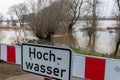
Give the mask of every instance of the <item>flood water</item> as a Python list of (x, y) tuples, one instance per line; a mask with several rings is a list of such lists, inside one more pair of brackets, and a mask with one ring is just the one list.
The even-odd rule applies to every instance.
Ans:
[[(96, 36), (95, 48), (96, 52), (107, 54), (105, 53), (110, 54), (112, 54), (113, 53), (115, 49), (115, 45), (116, 33), (110, 33), (107, 29), (107, 27), (116, 27), (116, 21), (110, 20), (101, 20), (103, 21), (99, 21), (99, 23), (97, 27), (100, 28), (102, 28), (102, 30), (98, 30)], [(76, 39), (78, 44), (77, 47), (82, 48), (80, 49), (86, 50), (88, 44), (89, 38), (85, 35), (84, 31), (80, 31), (81, 28), (85, 25), (84, 21), (79, 21), (74, 25), (75, 27), (73, 33), (73, 34)], [(18, 31), (12, 30), (1, 30), (0, 33), (0, 42), (3, 43), (9, 44), (14, 43), (15, 39), (17, 38), (19, 34), (19, 29)], [(25, 32), (26, 34), (24, 35), (23, 31), (20, 35), (20, 39), (25, 38), (23, 37), (30, 39), (36, 39), (36, 38), (30, 31), (26, 30)]]
[[(96, 34), (95, 50), (97, 52), (107, 54), (112, 54), (114, 52), (115, 48), (116, 33), (109, 33), (111, 32), (107, 30), (107, 27), (116, 27), (116, 21), (112, 20), (101, 20), (103, 21), (99, 21), (99, 23), (97, 27), (97, 28), (101, 28), (103, 30), (98, 30)], [(84, 27), (84, 21), (79, 22), (81, 21), (79, 21), (75, 26), (76, 26), (78, 27), (74, 29), (74, 35), (77, 41), (78, 45), (78, 47), (84, 50), (86, 50), (88, 43), (89, 39), (88, 36), (86, 36), (84, 31), (80, 31), (80, 30), (82, 27), (83, 25)]]
[(20, 41), (23, 41), (23, 39), (36, 39), (36, 38), (31, 31), (27, 30), (26, 29), (24, 34), (24, 31), (20, 30), (16, 30), (10, 29), (6, 30), (4, 29), (0, 31), (0, 43), (10, 44), (14, 43), (18, 38)]

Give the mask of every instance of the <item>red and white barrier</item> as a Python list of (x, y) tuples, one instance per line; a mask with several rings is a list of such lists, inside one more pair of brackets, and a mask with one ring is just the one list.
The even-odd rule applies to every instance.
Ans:
[(0, 49), (1, 47), (0, 51), (1, 49), (0, 54), (0, 59), (4, 61), (16, 64), (21, 64), (21, 47), (19, 46), (14, 46), (10, 45), (0, 44)]
[(1, 44), (1, 49), (0, 54), (1, 56), (0, 55), (1, 60), (7, 61), (7, 46), (3, 44)]
[(76, 55), (76, 53), (73, 57), (73, 72), (72, 76), (84, 78), (92, 80), (120, 80), (120, 60), (113, 59), (107, 58), (90, 57), (89, 56), (77, 55)]
[[(112, 59), (108, 58), (104, 58), (92, 57), (83, 55), (73, 54), (73, 61), (72, 72), (72, 76), (80, 78), (85, 78), (89, 80), (120, 80), (120, 60)], [(0, 59), (5, 61), (8, 62), (16, 64), (21, 64), (21, 47), (19, 46), (14, 46), (10, 45), (0, 44)], [(53, 79), (46, 78), (43, 80), (51, 80)]]
[(120, 80), (120, 60), (110, 59), (106, 59), (106, 63), (105, 72), (105, 78), (103, 79), (108, 80)]
[(48, 78), (44, 78), (44, 80), (53, 80), (49, 78)]
[(105, 62), (106, 64), (105, 59), (97, 58), (90, 57), (78, 55), (75, 55), (73, 61), (73, 76), (78, 77), (84, 78), (92, 80), (104, 80), (105, 70)]

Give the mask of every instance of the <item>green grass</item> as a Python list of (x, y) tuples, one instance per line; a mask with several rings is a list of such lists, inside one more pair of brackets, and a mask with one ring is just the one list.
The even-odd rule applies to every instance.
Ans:
[[(52, 45), (54, 44), (48, 41), (48, 40), (43, 39), (39, 39), (35, 40), (37, 39), (31, 39), (33, 40), (29, 39), (28, 39), (27, 38), (26, 43), (32, 43), (41, 44)], [(14, 43), (12, 44), (19, 45), (19, 47), (22, 43)]]
[(37, 39), (39, 40), (32, 39), (34, 40), (28, 40), (27, 43), (32, 43), (43, 44), (54, 45), (52, 43), (47, 40), (41, 39)]
[[(111, 58), (120, 59), (120, 55), (115, 56), (106, 54), (93, 53), (91, 52), (83, 51), (79, 49), (74, 47), (70, 47), (75, 53), (80, 54), (92, 56), (96, 56), (100, 57)], [(34, 43), (41, 44), (54, 45), (54, 44), (46, 40), (40, 39), (36, 40), (34, 39), (32, 40), (27, 40), (26, 44), (27, 43)], [(19, 45), (21, 44), (16, 44)]]
[(103, 57), (107, 58), (111, 58), (120, 59), (120, 55), (115, 56), (106, 54), (93, 53), (84, 51), (82, 51), (79, 49), (72, 47), (70, 47), (75, 53), (80, 54), (93, 56)]
[(71, 47), (72, 50), (76, 53), (81, 54), (94, 56), (98, 56), (98, 54), (89, 52), (83, 51), (82, 51), (79, 49)]

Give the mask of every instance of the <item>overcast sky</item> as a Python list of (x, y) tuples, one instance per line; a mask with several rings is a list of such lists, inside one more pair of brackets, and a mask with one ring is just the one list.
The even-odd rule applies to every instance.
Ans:
[(21, 3), (25, 1), (26, 0), (0, 0), (0, 13), (2, 13), (5, 17), (9, 17), (7, 15), (8, 9), (9, 7), (15, 4)]
[[(113, 15), (114, 12), (116, 12), (115, 1), (116, 0), (99, 0), (102, 2), (100, 8), (99, 12), (101, 17), (111, 17), (109, 16)], [(4, 18), (9, 18), (9, 16), (7, 16), (8, 8), (13, 5), (16, 4), (29, 1), (30, 0), (0, 0), (0, 12), (6, 17)]]

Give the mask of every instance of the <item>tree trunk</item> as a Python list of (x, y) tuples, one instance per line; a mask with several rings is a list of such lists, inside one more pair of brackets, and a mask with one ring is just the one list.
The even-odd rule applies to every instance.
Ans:
[(89, 37), (89, 41), (87, 47), (88, 47), (88, 51), (92, 50), (91, 49), (91, 42), (92, 40), (90, 35)]
[(120, 38), (119, 36), (118, 42), (116, 44), (116, 48), (114, 54), (114, 58), (116, 56), (119, 48), (120, 42)]
[(72, 26), (74, 25), (70, 24), (68, 30), (68, 34), (72, 34)]
[(50, 42), (52, 42), (53, 37), (54, 33), (55, 32), (49, 32), (47, 35), (46, 39)]
[(52, 35), (53, 34), (49, 33), (46, 38), (50, 43), (52, 39)]
[(120, 0), (117, 0), (117, 4), (120, 12), (120, 3), (119, 2)]
[(37, 32), (35, 35), (38, 37), (36, 38), (43, 39), (44, 39), (44, 36)]
[(92, 52), (95, 52), (95, 48), (96, 38), (96, 32), (95, 29), (92, 37), (93, 41), (92, 39), (92, 47), (91, 48)]

